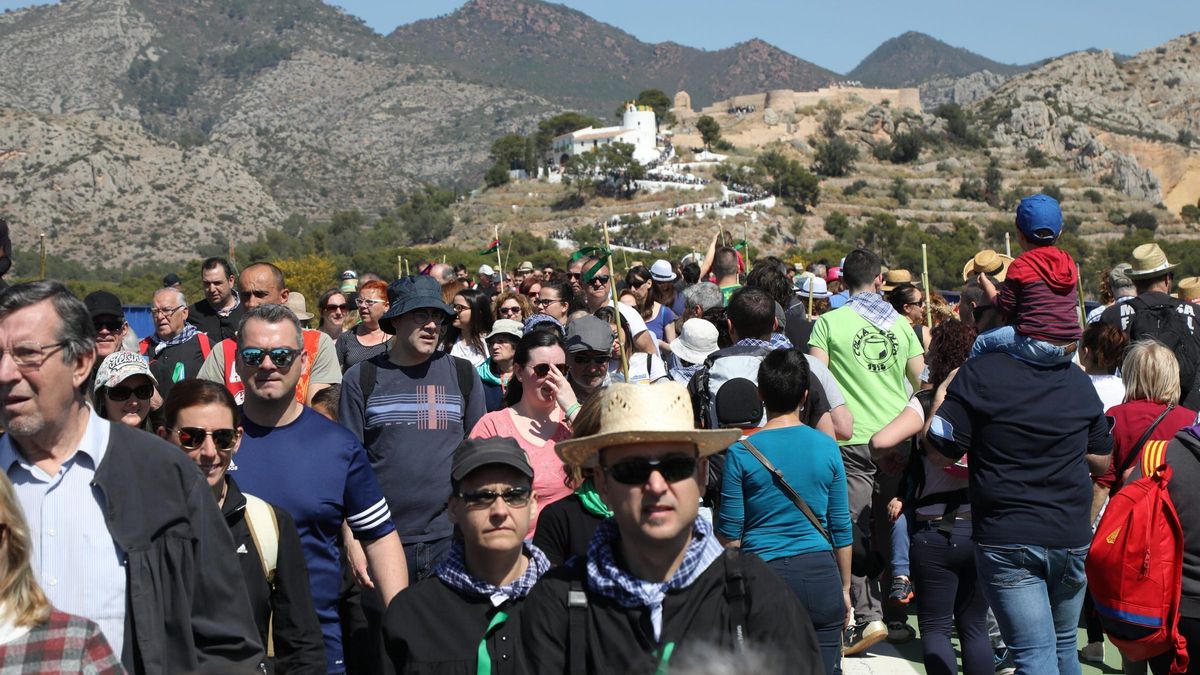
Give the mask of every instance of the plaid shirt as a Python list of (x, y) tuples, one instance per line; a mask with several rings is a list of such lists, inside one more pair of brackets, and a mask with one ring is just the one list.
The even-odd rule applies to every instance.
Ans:
[(540, 549), (528, 541), (524, 542), (524, 551), (529, 558), (529, 565), (524, 573), (510, 584), (498, 587), (473, 577), (467, 570), (465, 564), (465, 551), (463, 541), (455, 539), (448, 556), (435, 570), (436, 575), (446, 584), (459, 591), (491, 598), (493, 605), (497, 607), (507, 602), (524, 598), (550, 566), (548, 559)]
[(694, 524), (693, 535), (681, 563), (673, 576), (666, 583), (641, 580), (619, 567), (612, 550), (620, 539), (620, 534), (614, 519), (601, 521), (590, 543), (587, 562), (587, 586), (593, 592), (613, 600), (624, 607), (649, 606), (656, 641), (661, 635), (663, 603), (667, 590), (685, 588), (695, 581), (722, 553), (723, 548), (717, 540), (711, 525), (704, 518), (696, 517)]
[(28, 633), (0, 646), (0, 662), (5, 672), (54, 673), (95, 673), (99, 675), (119, 674), (125, 672), (96, 624), (84, 618), (54, 610), (47, 621), (32, 627)]
[(900, 316), (896, 310), (880, 294), (869, 292), (865, 292), (854, 295), (847, 304), (864, 319), (882, 331), (888, 331)]

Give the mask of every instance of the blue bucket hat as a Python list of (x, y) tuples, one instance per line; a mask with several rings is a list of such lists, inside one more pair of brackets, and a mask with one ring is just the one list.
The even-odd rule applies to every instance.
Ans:
[(1016, 213), (1016, 226), (1029, 242), (1037, 244), (1053, 244), (1061, 234), (1063, 219), (1059, 203), (1051, 197), (1044, 194), (1035, 194), (1021, 200)]
[(398, 279), (390, 284), (387, 290), (390, 308), (379, 320), (380, 328), (389, 334), (395, 334), (395, 329), (392, 325), (392, 319), (417, 309), (426, 308), (441, 310), (448, 318), (454, 315), (454, 310), (443, 302), (441, 287), (435, 279), (429, 276), (412, 275)]

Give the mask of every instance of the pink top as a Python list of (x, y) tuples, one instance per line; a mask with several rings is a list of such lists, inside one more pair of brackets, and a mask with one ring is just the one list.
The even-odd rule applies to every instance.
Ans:
[[(540, 445), (534, 444), (518, 432), (510, 409), (502, 409), (483, 415), (471, 431), (468, 437), (475, 438), (506, 437), (515, 439), (525, 452), (534, 471), (533, 487), (538, 499), (538, 512), (543, 511), (546, 506), (571, 494), (572, 490), (565, 485), (566, 477), (562, 462), (555, 452), (555, 442), (571, 439), (572, 433), (568, 425), (561, 422), (550, 440)], [(532, 538), (535, 532), (536, 516), (530, 525), (528, 538)]]

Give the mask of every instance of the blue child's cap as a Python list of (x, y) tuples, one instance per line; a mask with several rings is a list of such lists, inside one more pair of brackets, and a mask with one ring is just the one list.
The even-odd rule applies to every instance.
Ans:
[(1038, 244), (1051, 244), (1055, 242), (1061, 233), (1063, 221), (1061, 210), (1058, 201), (1044, 194), (1035, 194), (1021, 200), (1016, 213), (1016, 225), (1019, 230), (1030, 242)]

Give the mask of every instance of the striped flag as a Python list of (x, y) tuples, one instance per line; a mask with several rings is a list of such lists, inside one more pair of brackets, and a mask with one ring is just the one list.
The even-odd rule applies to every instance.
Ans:
[(501, 243), (498, 239), (491, 242), (486, 250), (481, 251), (480, 255), (487, 255), (497, 252), (501, 247)]

